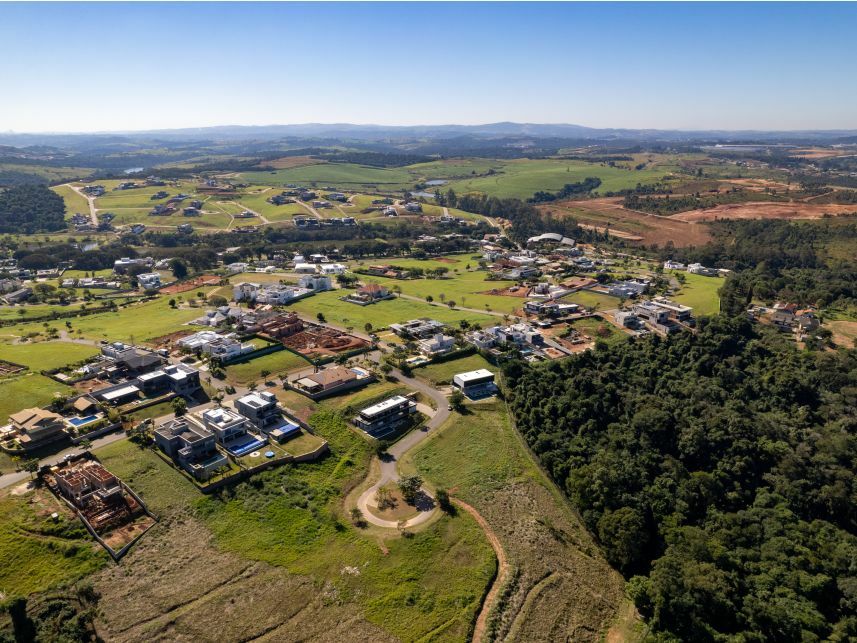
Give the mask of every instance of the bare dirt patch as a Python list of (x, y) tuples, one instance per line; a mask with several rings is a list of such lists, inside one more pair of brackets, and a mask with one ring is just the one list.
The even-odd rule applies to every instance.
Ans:
[(186, 281), (161, 288), (159, 292), (163, 294), (175, 294), (189, 291), (202, 286), (207, 286), (218, 285), (222, 278), (215, 275), (203, 275)]
[(793, 150), (790, 156), (797, 158), (810, 159), (814, 159), (827, 158), (845, 155), (849, 153), (847, 150), (841, 149), (817, 148), (805, 148)]
[(572, 217), (584, 226), (592, 226), (600, 231), (609, 228), (610, 233), (630, 241), (662, 245), (670, 241), (677, 247), (705, 244), (711, 237), (708, 227), (704, 225), (698, 225), (668, 217), (629, 210), (623, 207), (621, 197), (606, 197), (594, 199), (562, 202), (539, 207), (542, 211), (551, 212), (556, 216), (567, 216)]
[(492, 289), (479, 293), (486, 295), (505, 296), (526, 298), (529, 292), (529, 288), (518, 286), (510, 286), (509, 288), (497, 289)]
[(824, 323), (824, 326), (829, 328), (833, 334), (832, 339), (837, 346), (848, 348), (857, 348), (857, 322), (853, 321), (832, 321)]
[(710, 209), (686, 211), (675, 215), (669, 219), (691, 223), (700, 223), (718, 220), (747, 219), (819, 219), (827, 215), (835, 216), (849, 214), (857, 212), (857, 205), (825, 204), (818, 204), (802, 202), (749, 202), (745, 203), (723, 204)]

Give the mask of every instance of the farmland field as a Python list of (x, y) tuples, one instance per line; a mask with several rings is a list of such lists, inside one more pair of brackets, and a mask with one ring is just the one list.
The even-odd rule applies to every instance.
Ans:
[[(633, 611), (624, 595), (624, 580), (603, 560), (590, 536), (558, 491), (544, 478), (516, 433), (503, 403), (498, 401), (469, 404), (467, 415), (455, 414), (440, 428), (403, 459), (402, 466), (405, 471), (418, 471), (433, 485), (454, 491), (455, 495), (476, 508), (497, 534), (516, 579), (488, 623), (488, 640), (613, 640), (607, 632), (613, 625), (634, 629)], [(564, 620), (568, 614), (575, 614), (571, 621)]]

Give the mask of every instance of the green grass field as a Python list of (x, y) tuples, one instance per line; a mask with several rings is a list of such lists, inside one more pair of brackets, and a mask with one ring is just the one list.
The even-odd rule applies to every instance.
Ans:
[(79, 194), (68, 185), (59, 185), (51, 188), (51, 190), (60, 195), (64, 200), (66, 207), (66, 217), (68, 218), (77, 213), (84, 214), (88, 216), (90, 212), (89, 203), (86, 198)]
[[(78, 519), (45, 490), (0, 499), (0, 557), (5, 562), (0, 568), (0, 590), (4, 600), (15, 596), (24, 597), (64, 583), (73, 582), (100, 568), (107, 563), (107, 555), (95, 542)], [(52, 512), (60, 513), (57, 522), (50, 518)]]
[(233, 384), (244, 385), (253, 382), (259, 382), (262, 378), (262, 371), (268, 371), (269, 375), (268, 379), (275, 379), (279, 375), (310, 366), (310, 362), (299, 355), (287, 350), (282, 350), (242, 362), (228, 365), (225, 369), (228, 381)]
[(24, 408), (41, 407), (49, 405), (57, 393), (68, 395), (74, 390), (38, 373), (27, 373), (25, 374), (0, 380), (0, 423), (5, 423), (9, 415), (17, 412)]
[(50, 370), (81, 361), (98, 354), (99, 350), (93, 346), (61, 341), (36, 342), (35, 343), (17, 344), (0, 343), (0, 358), (9, 361), (27, 366), (33, 371)]
[(458, 359), (435, 364), (430, 364), (426, 366), (415, 369), (414, 373), (419, 377), (427, 380), (433, 384), (447, 384), (451, 382), (454, 375), (458, 373), (476, 370), (484, 368), (496, 373), (498, 369), (487, 361), (481, 355), (475, 354)]
[(412, 175), (404, 168), (381, 168), (345, 163), (325, 163), (267, 172), (245, 172), (240, 175), (244, 181), (254, 184), (281, 186), (285, 184), (298, 184), (309, 186), (313, 183), (317, 183), (319, 187), (329, 185), (340, 188), (362, 189), (373, 185), (382, 190), (398, 190), (409, 187), (413, 184)]
[(492, 321), (492, 317), (467, 311), (451, 310), (446, 306), (433, 306), (427, 303), (399, 298), (383, 301), (367, 306), (361, 306), (338, 299), (345, 295), (347, 291), (335, 290), (317, 294), (289, 305), (295, 311), (313, 317), (318, 313), (322, 313), (327, 321), (343, 327), (351, 327), (362, 332), (367, 322), (377, 329), (385, 328), (392, 323), (424, 316), (431, 317), (443, 322), (457, 324), (462, 318), (472, 323), (485, 324)]
[[(75, 332), (79, 328), (83, 337), (94, 339), (107, 339), (112, 341), (141, 342), (168, 334), (181, 329), (181, 325), (202, 315), (202, 308), (169, 308), (169, 297), (160, 297), (153, 300), (120, 308), (115, 312), (108, 312), (69, 319)], [(41, 333), (45, 329), (40, 322), (20, 324), (0, 329), (0, 336), (25, 336), (30, 333)], [(65, 320), (59, 320), (51, 323), (54, 328), (63, 328)]]
[(577, 330), (587, 335), (594, 340), (599, 340), (604, 342), (609, 345), (612, 345), (626, 341), (630, 336), (626, 333), (618, 329), (609, 322), (591, 316), (590, 318), (580, 319), (569, 323), (568, 326)]
[(597, 310), (606, 310), (618, 308), (620, 303), (620, 299), (606, 294), (598, 293), (586, 290), (582, 290), (571, 294), (563, 298), (563, 301), (578, 304), (587, 308), (594, 308)]
[(709, 277), (683, 272), (686, 282), (677, 294), (672, 297), (674, 301), (694, 308), (694, 316), (711, 315), (718, 314), (720, 307), (718, 291), (723, 285), (726, 280), (720, 277)]
[(442, 187), (446, 189), (452, 188), (459, 194), (469, 192), (481, 192), (501, 198), (529, 198), (538, 190), (555, 191), (567, 184), (581, 181), (588, 177), (598, 177), (603, 181), (597, 192), (613, 191), (633, 187), (638, 183), (654, 183), (662, 179), (667, 173), (662, 169), (648, 168), (639, 171), (580, 161), (548, 160), (524, 160), (503, 161), (501, 169), (495, 175), (454, 181)]

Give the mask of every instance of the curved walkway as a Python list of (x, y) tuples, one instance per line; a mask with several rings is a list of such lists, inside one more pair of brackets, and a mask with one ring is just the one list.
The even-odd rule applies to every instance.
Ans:
[[(380, 460), (381, 475), (376, 483), (362, 493), (357, 500), (357, 505), (366, 521), (374, 525), (387, 528), (399, 528), (399, 522), (381, 519), (373, 514), (369, 507), (378, 507), (375, 503), (375, 494), (380, 487), (388, 483), (397, 481), (400, 477), (397, 466), (398, 460), (428, 436), (429, 431), (438, 427), (449, 418), (448, 401), (445, 395), (436, 389), (414, 378), (404, 376), (401, 371), (395, 370), (391, 373), (396, 376), (399, 381), (431, 398), (436, 404), (436, 411), (427, 405), (419, 404), (418, 409), (431, 417), (422, 427), (407, 434), (388, 449), (386, 458)], [(404, 522), (404, 527), (409, 528), (422, 524), (433, 516), (438, 507), (434, 506), (429, 510), (424, 511)], [(430, 493), (423, 490), (430, 498)]]

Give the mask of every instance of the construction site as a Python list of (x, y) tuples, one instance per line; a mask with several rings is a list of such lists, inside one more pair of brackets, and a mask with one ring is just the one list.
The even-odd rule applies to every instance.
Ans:
[(28, 367), (4, 360), (0, 360), (0, 377), (17, 374), (24, 371)]
[(370, 346), (369, 342), (355, 336), (339, 330), (315, 324), (305, 322), (302, 330), (286, 337), (280, 338), (281, 342), (288, 348), (310, 359), (315, 359), (333, 356), (348, 352), (363, 350)]
[(44, 470), (40, 474), (43, 481), (52, 492), (74, 510), (90, 532), (115, 560), (119, 559), (136, 539), (155, 523), (155, 518), (136, 494), (119, 479), (105, 468), (90, 453), (76, 459), (67, 461)]

